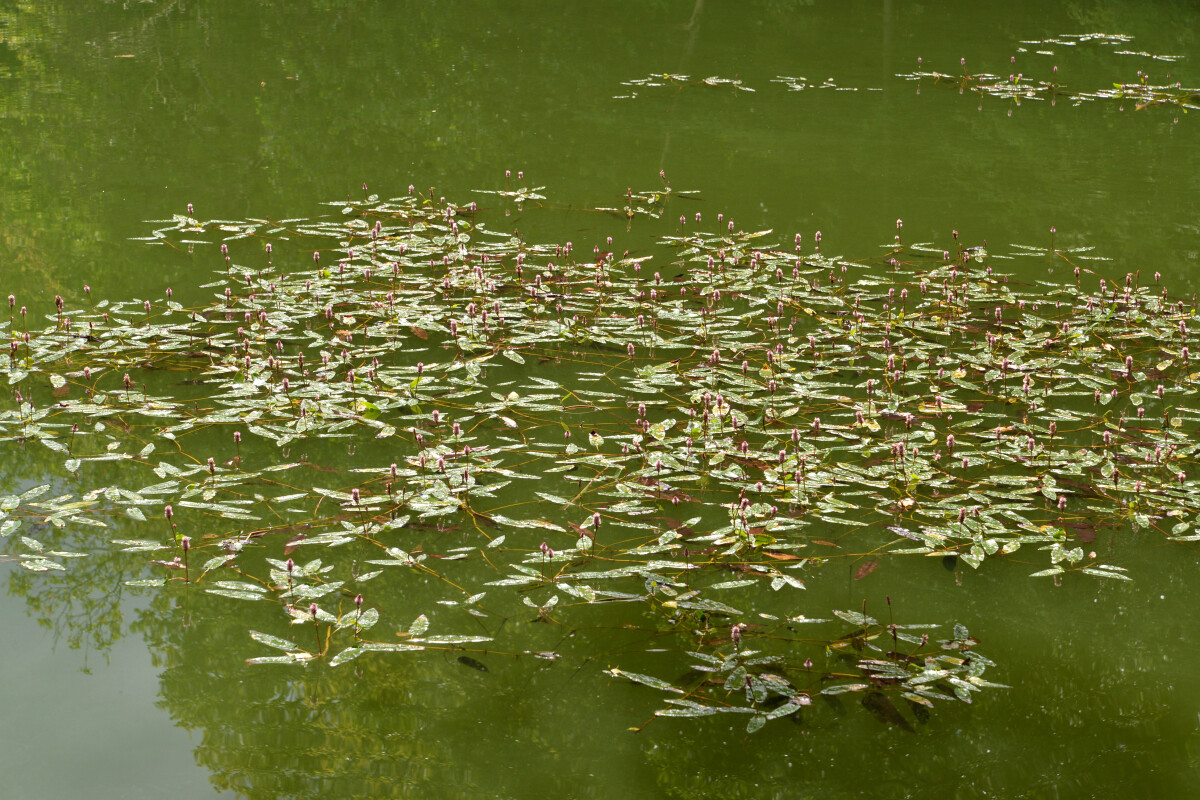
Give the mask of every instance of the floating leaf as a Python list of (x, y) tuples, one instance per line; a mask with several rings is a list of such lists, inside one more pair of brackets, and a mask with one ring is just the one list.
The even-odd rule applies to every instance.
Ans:
[(418, 637), (428, 630), (430, 623), (426, 615), (422, 614), (416, 618), (409, 627), (407, 632), (410, 637)]
[(361, 655), (365, 650), (359, 647), (352, 646), (345, 649), (335, 655), (330, 659), (329, 664), (332, 668), (352, 660)]
[(870, 688), (869, 684), (854, 683), (850, 684), (839, 684), (827, 687), (821, 690), (821, 694), (826, 695), (834, 695), (852, 692), (857, 692), (864, 691)]
[(861, 580), (869, 575), (879, 566), (879, 559), (869, 559), (860, 566), (855, 572), (853, 578), (855, 580)]
[(292, 651), (297, 651), (301, 649), (293, 642), (268, 634), (251, 630), (250, 635), (254, 640), (273, 648), (278, 649)]
[(627, 671), (616, 668), (611, 668), (605, 671), (615, 677), (619, 677), (657, 689), (664, 691), (679, 693), (683, 693), (683, 690), (675, 687), (667, 682), (652, 676)]

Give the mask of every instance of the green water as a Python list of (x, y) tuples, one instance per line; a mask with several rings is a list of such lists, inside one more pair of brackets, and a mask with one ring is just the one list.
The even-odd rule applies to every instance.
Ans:
[[(568, 206), (619, 205), (627, 187), (656, 186), (661, 168), (676, 188), (701, 190), (694, 209), (733, 216), (745, 228), (822, 234), (837, 252), (870, 257), (903, 217), (905, 238), (949, 245), (952, 228), (969, 240), (1046, 246), (1053, 225), (1060, 245), (1094, 245), (1117, 273), (1160, 271), (1176, 295), (1198, 290), (1200, 163), (1196, 114), (1108, 102), (1013, 103), (894, 77), (917, 66), (949, 73), (969, 68), (1050, 78), (1085, 93), (1136, 80), (1139, 69), (1196, 87), (1200, 15), (1190, 3), (1003, 4), (797, 3), (482, 4), (133, 2), (101, 4), (82, 14), (74, 4), (0, 5), (0, 291), (45, 314), (55, 293), (78, 300), (86, 283), (98, 297), (202, 297), (209, 266), (127, 240), (190, 203), (206, 218), (308, 216), (320, 201), (355, 193), (403, 194), (410, 183), (465, 202), (474, 188), (503, 188), (505, 169), (524, 171), (556, 208), (515, 213), (510, 222), (532, 238), (572, 238), (582, 248), (625, 232), (625, 221), (572, 212)], [(909, 621), (966, 621), (999, 667), (987, 677), (1012, 685), (966, 706), (945, 706), (914, 734), (883, 725), (851, 705), (814, 716), (806, 727), (779, 722), (748, 738), (742, 722), (657, 720), (640, 733), (658, 698), (596, 675), (618, 657), (623, 634), (591, 661), (489, 660), (486, 674), (446, 658), (360, 660), (338, 670), (287, 671), (247, 666), (246, 628), (270, 629), (275, 612), (173, 587), (138, 596), (122, 587), (132, 562), (96, 554), (49, 578), (4, 562), (1, 769), (6, 797), (93, 797), (230, 796), (761, 797), (1096, 797), (1189, 794), (1200, 771), (1200, 694), (1193, 686), (1198, 647), (1187, 637), (1197, 602), (1195, 545), (1167, 544), (1124, 531), (1096, 542), (1137, 577), (1134, 583), (1029, 580), (1030, 563), (1002, 562), (949, 573), (936, 560), (888, 561), (862, 582), (831, 572), (810, 581), (796, 614), (895, 598)], [(14, 449), (0, 466), (0, 490), (7, 495), (39, 481), (46, 460)], [(753, 93), (722, 87), (626, 87), (623, 82), (665, 72), (740, 79)], [(1081, 33), (1126, 34), (1125, 45), (1022, 45), (1021, 41)], [(529, 649), (556, 646), (565, 632), (513, 619)], [(789, 91), (777, 76), (834, 81), (839, 88)], [(436, 587), (411, 587), (413, 615), (428, 610)], [(1182, 57), (1172, 63), (1117, 50)]]

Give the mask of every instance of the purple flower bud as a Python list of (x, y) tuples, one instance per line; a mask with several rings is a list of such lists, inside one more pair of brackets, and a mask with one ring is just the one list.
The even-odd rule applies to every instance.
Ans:
[(167, 520), (171, 520), (174, 516), (173, 507), (169, 504), (164, 507), (164, 515)]
[(191, 547), (191, 542), (190, 537), (186, 536), (182, 536), (180, 543), (182, 549), (185, 553), (189, 551)]

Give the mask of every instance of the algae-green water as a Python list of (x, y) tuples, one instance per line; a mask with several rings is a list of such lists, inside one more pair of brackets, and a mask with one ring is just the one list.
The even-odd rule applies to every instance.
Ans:
[[(1184, 322), (1194, 310), (1197, 259), (1196, 11), (1189, 3), (1025, 4), (491, 4), (145, 2), (15, 5), (0, 10), (0, 293), (9, 358), (0, 494), (6, 498), (2, 569), (5, 797), (295, 796), (1103, 797), (1187, 792), (1196, 779), (1200, 707), (1190, 682), (1196, 650), (1186, 635), (1197, 596), (1188, 489), (1153, 461), (1153, 445), (1174, 446), (1187, 473), (1194, 433), (1188, 396)], [(1031, 313), (1088, 333), (1080, 349), (1003, 350), (1036, 380), (1022, 395), (1021, 373), (933, 377), (941, 351), (886, 332), (905, 286), (915, 314), (923, 276), (935, 295), (962, 279), (966, 321), (943, 352), (978, 357), (996, 305), (1010, 340), (1025, 339)], [(418, 216), (446, 237), (453, 219), (514, 278), (517, 250), (572, 295), (508, 311), (524, 295), (477, 260), (457, 271), (411, 256), (395, 286), (386, 271), (346, 286), (337, 261), (360, 275), (374, 222), (432, 243)], [(970, 634), (993, 683), (961, 702), (944, 683), (927, 716), (860, 660), (901, 664)], [(847, 275), (874, 345), (887, 335), (912, 358), (889, 401), (862, 382), (883, 371), (889, 350), (863, 351), (862, 374), (821, 377), (856, 331), (834, 323), (828, 279)], [(969, 473), (975, 493), (963, 513), (993, 503), (998, 547), (1026, 536), (1019, 551), (973, 553), (970, 537), (944, 544), (910, 521)], [(1106, 398), (1062, 387), (1061, 446), (1097, 456), (1077, 484), (1043, 480), (1058, 451), (1034, 404), (1055, 405), (1045, 365), (1094, 379)], [(948, 429), (972, 465), (937, 461), (923, 490), (869, 444), (905, 442), (906, 412), (945, 449)], [(321, 402), (368, 420), (315, 437), (279, 442), (280, 425)], [(783, 652), (786, 661), (706, 682), (703, 653)], [(302, 353), (309, 328), (326, 337), (307, 353), (320, 379), (284, 385), (258, 360)], [(258, 386), (263, 422), (204, 405), (233, 378)], [(805, 506), (818, 463), (882, 481), (876, 506), (843, 480)], [(686, 411), (734, 426), (714, 474), (692, 476), (706, 432)], [(1043, 498), (1032, 532), (999, 513), (1030, 474)], [(466, 307), (476, 265), (498, 282), (503, 313)], [(1012, 422), (1003, 449), (961, 433), (970, 415)], [(697, 276), (720, 236), (739, 261), (715, 282)], [(347, 365), (369, 372), (374, 356), (396, 391), (345, 384)], [(618, 584), (569, 576), (678, 559)], [(406, 314), (403, 329), (369, 333), (391, 290)], [(617, 485), (602, 464), (646, 451), (635, 479)], [(680, 304), (655, 317), (647, 298), (658, 271)], [(446, 493), (414, 501), (441, 455), (449, 463)], [(682, 693), (698, 705), (740, 711), (656, 717)], [(815, 466), (802, 476), (789, 432), (800, 420)], [(782, 502), (755, 493), (777, 449)], [(251, 340), (256, 366), (229, 374), (222, 359)], [(1166, 287), (1178, 318), (1137, 316)], [(799, 699), (759, 705), (777, 672)], [(324, 304), (302, 293), (308, 270), (338, 321), (324, 328)], [(570, 388), (573, 395), (527, 399), (538, 380)], [(86, 402), (97, 412), (46, 416), (54, 402)], [(471, 421), (458, 433), (430, 419), (433, 408)], [(744, 313), (755, 340), (742, 343), (728, 316)], [(932, 406), (965, 395), (952, 424)], [(797, 361), (767, 362), (776, 335)], [(479, 310), (513, 327), (480, 333)], [(382, 647), (333, 664), (363, 639)], [(481, 387), (468, 364), (493, 355)], [(407, 513), (385, 510), (388, 480)], [(121, 494), (175, 481), (138, 501)], [(430, 438), (424, 468), (412, 431)], [(477, 450), (459, 480), (463, 442)], [(155, 420), (152, 398), (177, 403)], [(677, 291), (702, 285), (693, 307)]]

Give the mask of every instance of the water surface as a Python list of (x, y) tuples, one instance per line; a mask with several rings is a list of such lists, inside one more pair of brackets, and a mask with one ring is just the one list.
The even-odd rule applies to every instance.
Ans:
[[(533, 240), (571, 240), (587, 251), (611, 234), (649, 247), (646, 229), (571, 208), (620, 205), (627, 187), (655, 187), (661, 169), (675, 188), (701, 191), (687, 212), (724, 213), (745, 228), (823, 234), (826, 246), (853, 257), (871, 257), (903, 218), (905, 237), (951, 247), (953, 229), (973, 243), (1044, 245), (1091, 245), (1113, 261), (1112, 273), (1160, 271), (1176, 295), (1196, 292), (1200, 160), (1195, 113), (1107, 102), (1014, 102), (896, 77), (918, 69), (1020, 73), (1086, 93), (1137, 80), (1139, 70), (1197, 87), (1199, 15), (1190, 3), (927, 3), (628, 4), (488, 4), (150, 2), (102, 5), (83, 15), (69, 3), (0, 9), (0, 236), (0, 289), (37, 314), (53, 313), (53, 296), (160, 297), (169, 286), (183, 303), (207, 302), (211, 263), (129, 241), (191, 202), (203, 218), (288, 217), (323, 213), (320, 202), (370, 190), (390, 197), (413, 185), (466, 202), (474, 189), (503, 189), (505, 169), (524, 172), (555, 208), (515, 210), (507, 222)], [(1102, 542), (1135, 582), (1036, 581), (1030, 563), (1002, 562), (950, 573), (934, 560), (890, 561), (863, 581), (823, 572), (796, 601), (799, 614), (899, 598), (907, 620), (968, 623), (1000, 666), (988, 676), (1014, 687), (939, 711), (914, 734), (883, 725), (854, 706), (745, 735), (743, 721), (659, 719), (638, 734), (658, 698), (596, 675), (620, 656), (622, 632), (593, 660), (492, 660), (485, 674), (449, 658), (386, 658), (302, 671), (247, 665), (247, 627), (270, 631), (278, 608), (239, 605), (174, 584), (147, 595), (120, 588), (138, 567), (100, 547), (61, 577), (30, 573), (6, 563), (5, 726), (0, 761), (16, 796), (210, 796), (357, 796), (1084, 797), (1185, 792), (1197, 778), (1200, 718), (1186, 624), (1197, 601), (1194, 545), (1161, 543), (1123, 530)], [(41, 481), (80, 491), (45, 459), (6, 444), (0, 491), (14, 495)], [(736, 79), (754, 92), (707, 85), (635, 87), (624, 83), (666, 73)], [(1131, 37), (1129, 43), (1021, 44), (1090, 32)], [(527, 619), (512, 620), (533, 649), (556, 638)], [(429, 610), (437, 587), (412, 586), (412, 616)], [(793, 92), (778, 77), (805, 78), (813, 87)], [(77, 545), (96, 532), (68, 532)]]

